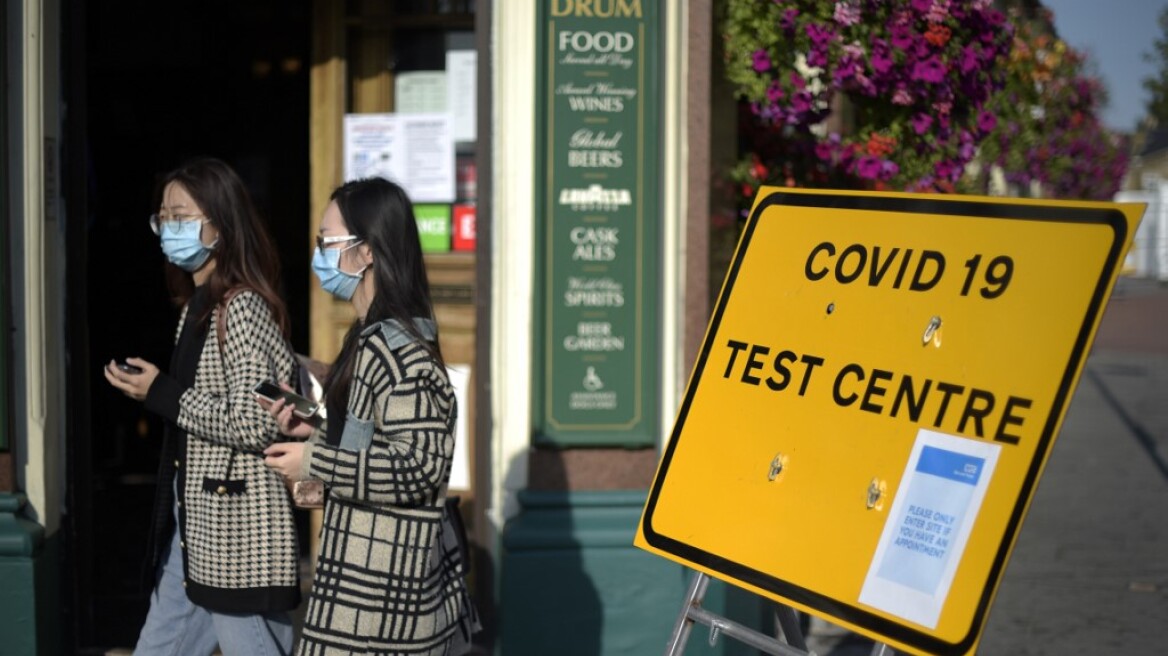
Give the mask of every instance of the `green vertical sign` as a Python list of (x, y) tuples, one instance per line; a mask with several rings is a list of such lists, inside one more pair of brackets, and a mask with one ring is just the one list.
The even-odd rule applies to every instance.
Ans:
[(535, 440), (562, 446), (595, 445), (648, 445), (656, 442), (659, 183), (658, 15), (656, 3), (636, 0), (545, 0), (540, 7), (538, 141), (537, 270)]
[[(11, 448), (8, 428), (11, 426), (9, 396), (10, 392), (9, 379), (12, 365), (9, 361), (11, 337), (9, 310), (12, 279), (11, 262), (11, 248), (8, 236), (10, 223), (9, 219), (8, 166), (9, 157), (8, 136), (8, 95), (0, 101), (0, 199), (4, 199), (0, 205), (0, 451), (7, 451)], [(8, 65), (7, 48), (0, 48), (0, 74), (7, 75)], [(7, 29), (7, 11), (0, 11), (0, 35), (11, 36)]]

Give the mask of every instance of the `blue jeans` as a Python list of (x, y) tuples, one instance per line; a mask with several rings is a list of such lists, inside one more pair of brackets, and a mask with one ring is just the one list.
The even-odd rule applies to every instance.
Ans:
[(178, 529), (164, 554), (161, 576), (151, 596), (151, 605), (134, 652), (134, 656), (210, 656), (218, 645), (225, 656), (284, 656), (291, 653), (293, 641), (293, 628), (287, 612), (239, 615), (212, 612), (191, 602), (182, 584), (184, 574)]

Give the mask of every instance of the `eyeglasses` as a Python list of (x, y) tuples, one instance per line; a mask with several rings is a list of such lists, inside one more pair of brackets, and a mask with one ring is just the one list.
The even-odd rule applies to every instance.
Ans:
[(177, 224), (199, 220), (203, 223), (209, 221), (202, 215), (172, 215), (164, 216), (158, 213), (149, 215), (149, 224), (152, 230), (155, 235), (160, 235), (163, 228), (169, 226), (168, 230), (172, 231), (177, 230)]
[(317, 247), (323, 251), (335, 244), (338, 244), (351, 241), (360, 241), (360, 238), (355, 235), (349, 235), (325, 237), (317, 234), (316, 239)]

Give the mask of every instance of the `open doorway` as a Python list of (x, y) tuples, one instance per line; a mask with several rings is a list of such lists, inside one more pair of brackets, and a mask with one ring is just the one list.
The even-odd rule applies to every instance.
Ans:
[(311, 67), (310, 3), (275, 0), (171, 0), (167, 2), (64, 3), (66, 80), (68, 184), (70, 191), (68, 303), (73, 319), (68, 331), (70, 396), (75, 398), (68, 436), (67, 572), (66, 599), (71, 599), (73, 641), (78, 653), (102, 653), (111, 647), (133, 647), (148, 606), (149, 583), (142, 580), (161, 434), (160, 422), (106, 384), (100, 366), (111, 359), (136, 355), (162, 365), (168, 361), (178, 314), (168, 300), (159, 243), (148, 227), (157, 177), (192, 156), (207, 155), (224, 159), (240, 173), (276, 240), (283, 266), (283, 291), (290, 311), (293, 347), (308, 352), (309, 216), (309, 71)]

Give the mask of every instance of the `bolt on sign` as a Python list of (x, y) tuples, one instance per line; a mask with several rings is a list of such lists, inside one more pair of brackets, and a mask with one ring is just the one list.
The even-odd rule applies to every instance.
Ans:
[(731, 265), (643, 513), (635, 544), (649, 551), (857, 631), (907, 653), (974, 654), (995, 592), (1066, 411), (1143, 205), (765, 188), (759, 194)]

